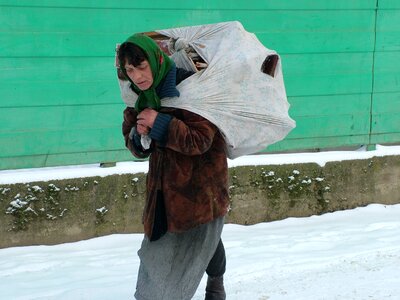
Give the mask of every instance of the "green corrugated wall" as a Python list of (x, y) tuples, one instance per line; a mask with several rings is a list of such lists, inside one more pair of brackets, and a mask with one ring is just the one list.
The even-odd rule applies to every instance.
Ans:
[(266, 1), (256, 0), (239, 1), (209, 0), (188, 1), (176, 0), (164, 1), (102, 0), (0, 0), (0, 169), (7, 169), (128, 160), (133, 159), (124, 147), (120, 126), (124, 106), (120, 98), (114, 67), (114, 46), (132, 33), (160, 29), (236, 20), (240, 21), (248, 31), (255, 33), (265, 46), (278, 51), (282, 57), (287, 92), (291, 106), (290, 114), (297, 122), (297, 127), (285, 140), (270, 147), (268, 151), (276, 151), (351, 146), (367, 144), (400, 142), (400, 1), (396, 0), (295, 0)]

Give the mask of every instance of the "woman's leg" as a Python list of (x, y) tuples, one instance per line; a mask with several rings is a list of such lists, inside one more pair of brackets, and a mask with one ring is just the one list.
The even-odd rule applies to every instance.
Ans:
[(214, 254), (207, 267), (206, 272), (208, 276), (213, 277), (219, 277), (224, 275), (226, 268), (226, 258), (224, 246), (221, 239), (220, 239), (216, 250)]
[(226, 293), (224, 287), (223, 276), (225, 272), (226, 268), (226, 259), (225, 250), (221, 239), (220, 238), (218, 245), (214, 254), (207, 267), (206, 272), (208, 275), (205, 300), (226, 300)]

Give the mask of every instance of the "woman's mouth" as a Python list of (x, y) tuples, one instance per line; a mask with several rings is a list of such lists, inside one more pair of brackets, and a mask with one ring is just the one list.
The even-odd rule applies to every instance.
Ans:
[(135, 84), (139, 87), (146, 85), (146, 81), (142, 81), (144, 82), (139, 82)]

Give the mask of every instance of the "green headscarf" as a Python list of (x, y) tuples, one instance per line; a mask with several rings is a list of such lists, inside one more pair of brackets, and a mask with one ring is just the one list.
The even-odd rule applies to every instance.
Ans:
[(126, 42), (133, 43), (142, 49), (146, 55), (152, 71), (153, 79), (153, 84), (149, 89), (142, 91), (135, 85), (127, 75), (123, 64), (121, 61), (120, 64), (121, 70), (131, 83), (135, 91), (139, 95), (134, 108), (139, 112), (146, 108), (152, 108), (158, 111), (161, 107), (161, 103), (155, 89), (170, 70), (174, 62), (162, 51), (154, 40), (143, 34), (134, 34), (127, 39)]

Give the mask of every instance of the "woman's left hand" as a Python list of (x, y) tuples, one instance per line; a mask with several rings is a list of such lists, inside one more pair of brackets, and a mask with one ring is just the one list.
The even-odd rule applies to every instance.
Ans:
[(147, 108), (138, 114), (137, 119), (137, 125), (140, 126), (144, 126), (150, 128), (152, 128), (154, 124), (154, 122), (158, 114), (158, 112), (152, 109), (148, 108)]

